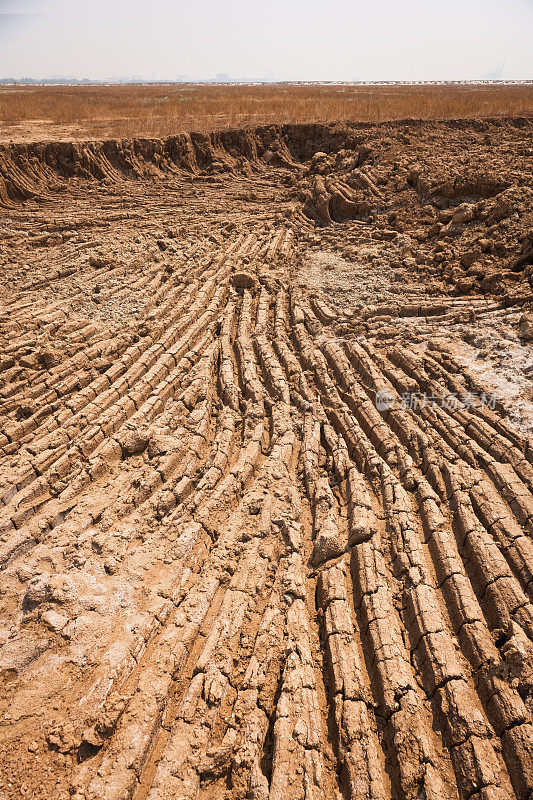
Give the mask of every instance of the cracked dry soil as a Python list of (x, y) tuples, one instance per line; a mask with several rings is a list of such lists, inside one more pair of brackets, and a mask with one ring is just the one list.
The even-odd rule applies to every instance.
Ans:
[(157, 140), (16, 144), (0, 147), (0, 752), (0, 797), (66, 800), (280, 800), (287, 797), (311, 800), (528, 800), (533, 794), (533, 504), (532, 385), (533, 155), (530, 119), (369, 125), (283, 126)]

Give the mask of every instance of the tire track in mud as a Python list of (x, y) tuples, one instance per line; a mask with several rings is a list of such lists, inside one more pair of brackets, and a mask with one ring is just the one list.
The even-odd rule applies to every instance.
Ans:
[[(466, 311), (476, 318), (504, 315), (528, 302), (521, 294), (501, 300), (428, 295), (358, 313), (334, 311), (317, 292), (309, 293), (298, 279), (310, 225), (283, 192), (296, 162), (281, 146), (263, 162), (264, 152), (250, 160), (258, 180), (215, 174), (187, 182), (179, 172), (158, 205), (157, 192), (135, 194), (135, 206), (154, 209), (152, 261), (144, 268), (136, 262), (81, 263), (62, 273), (49, 255), (50, 272), (24, 284), (0, 309), (2, 342), (0, 559), (4, 581), (1, 599), (5, 626), (0, 647), (2, 788), (7, 796), (72, 797), (76, 800), (162, 800), (168, 798), (282, 798), (404, 800), (529, 800), (533, 792), (533, 452), (529, 438), (508, 422), (502, 402), (492, 408), (464, 402), (406, 406), (404, 395), (454, 397), (486, 391), (441, 337), (421, 351), (419, 344), (437, 325), (454, 324)], [(164, 221), (186, 185), (204, 193), (189, 197), (183, 235), (165, 234)], [(94, 149), (81, 160), (117, 183), (116, 167)], [(74, 310), (98, 276), (99, 289), (92, 319)], [(32, 184), (2, 160), (1, 168), (26, 199), (33, 195)], [(243, 192), (257, 192), (262, 211), (239, 212)], [(116, 315), (132, 297), (139, 298), (137, 316), (117, 324)], [(126, 240), (131, 219), (109, 220), (110, 232)], [(373, 335), (384, 320), (396, 320), (399, 334)], [(227, 204), (229, 219), (221, 229), (217, 208)], [(63, 215), (72, 215), (68, 191), (61, 197)], [(418, 338), (401, 338), (416, 323)]]

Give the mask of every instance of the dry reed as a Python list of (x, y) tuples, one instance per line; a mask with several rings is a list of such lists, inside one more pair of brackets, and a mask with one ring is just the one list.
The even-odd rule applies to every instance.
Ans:
[(33, 86), (21, 85), (0, 87), (0, 137), (17, 139), (32, 138), (32, 131), (48, 138), (95, 138), (141, 136), (166, 136), (186, 130), (205, 131), (233, 127), (245, 127), (268, 123), (290, 123), (348, 121), (375, 122), (408, 118), (435, 119), (511, 116), (531, 116), (533, 112), (533, 85), (394, 85), (380, 86), (358, 85), (169, 85), (62, 86)]

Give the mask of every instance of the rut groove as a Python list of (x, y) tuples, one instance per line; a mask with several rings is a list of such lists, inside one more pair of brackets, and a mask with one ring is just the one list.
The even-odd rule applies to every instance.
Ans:
[[(85, 800), (278, 800), (285, 797), (319, 800), (530, 800), (533, 788), (533, 450), (526, 391), (529, 372), (482, 371), (467, 347), (482, 349), (497, 328), (527, 363), (529, 338), (510, 333), (532, 327), (526, 228), (532, 219), (530, 120), (285, 127), (125, 142), (58, 143), (0, 147), (1, 304), (0, 309), (0, 549), (2, 625), (0, 643), (0, 795)], [(517, 417), (508, 394), (521, 380), (524, 388)], [(494, 399), (496, 377), (511, 390)], [(456, 154), (473, 147), (470, 165)], [(523, 155), (507, 164), (511, 148)]]

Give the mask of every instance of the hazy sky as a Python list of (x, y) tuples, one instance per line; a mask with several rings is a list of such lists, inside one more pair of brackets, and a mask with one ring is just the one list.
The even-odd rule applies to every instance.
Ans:
[(150, 79), (174, 79), (181, 74), (206, 79), (225, 72), (235, 77), (316, 80), (453, 80), (481, 78), (505, 61), (502, 78), (533, 79), (533, 0), (328, 0), (270, 0), (263, 2), (252, 0), (25, 0), (0, 0), (0, 77), (24, 77), (73, 76), (100, 79), (135, 75)]

